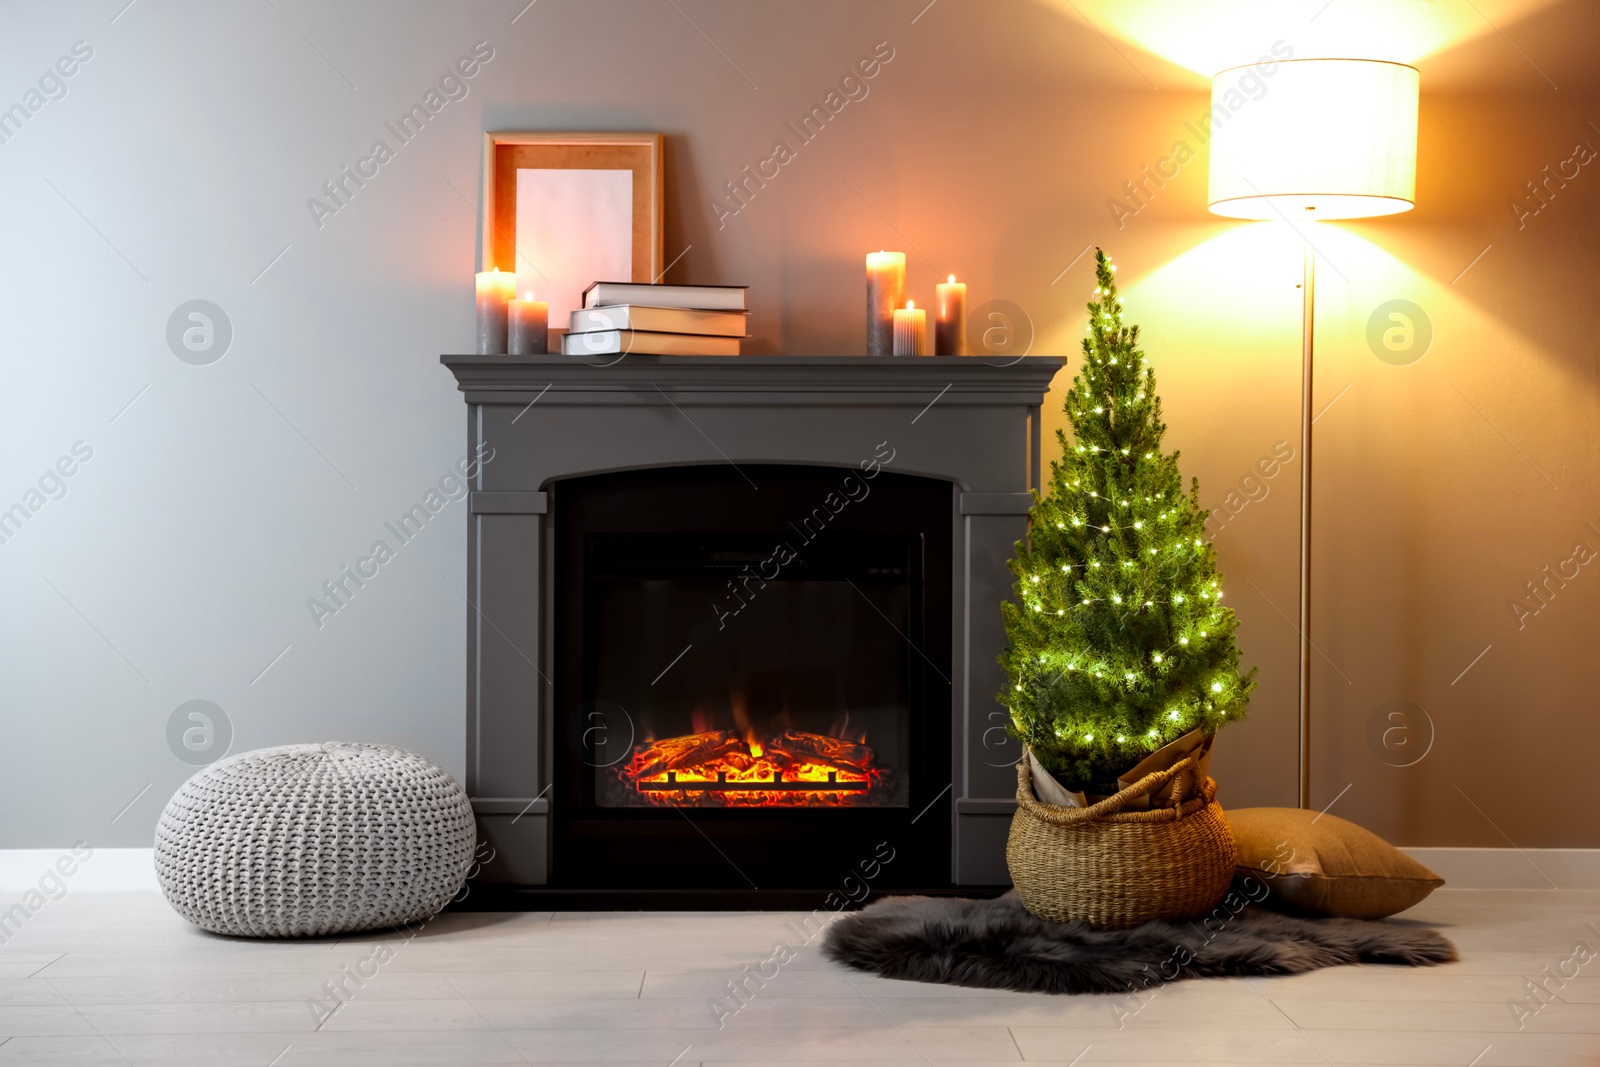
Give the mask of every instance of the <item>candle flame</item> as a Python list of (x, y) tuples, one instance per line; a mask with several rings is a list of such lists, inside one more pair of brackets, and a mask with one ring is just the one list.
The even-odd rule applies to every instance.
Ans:
[(915, 309), (915, 305), (914, 300), (908, 300), (907, 306), (907, 310)]
[(532, 301), (533, 297), (531, 291), (527, 291), (524, 295), (524, 301)]
[(953, 285), (956, 281), (956, 277), (953, 273), (948, 276), (948, 283)]

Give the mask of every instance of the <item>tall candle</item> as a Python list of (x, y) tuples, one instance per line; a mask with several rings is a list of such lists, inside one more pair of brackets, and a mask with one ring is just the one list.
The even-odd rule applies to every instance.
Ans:
[(511, 299), (508, 304), (507, 352), (512, 355), (548, 354), (548, 302), (534, 300), (530, 291), (522, 300)]
[(913, 300), (905, 308), (895, 310), (893, 314), (893, 344), (892, 355), (897, 356), (920, 356), (926, 352), (926, 311), (915, 307)]
[(895, 312), (904, 304), (906, 260), (905, 253), (880, 251), (866, 256), (867, 280), (867, 353), (873, 356), (891, 355), (894, 351)]
[(477, 354), (506, 354), (508, 321), (507, 303), (515, 296), (515, 273), (496, 270), (476, 273)]
[(948, 282), (937, 286), (937, 306), (934, 355), (967, 355), (966, 326), (967, 284), (957, 283), (954, 275), (950, 275)]

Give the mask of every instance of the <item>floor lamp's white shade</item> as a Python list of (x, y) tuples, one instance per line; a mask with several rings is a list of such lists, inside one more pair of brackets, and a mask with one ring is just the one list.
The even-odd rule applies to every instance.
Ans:
[(1263, 72), (1261, 64), (1224, 70), (1213, 78), (1209, 207), (1214, 214), (1243, 219), (1342, 219), (1396, 214), (1414, 207), (1419, 77), (1416, 68), (1392, 62), (1340, 59), (1309, 59), (1280, 62)]

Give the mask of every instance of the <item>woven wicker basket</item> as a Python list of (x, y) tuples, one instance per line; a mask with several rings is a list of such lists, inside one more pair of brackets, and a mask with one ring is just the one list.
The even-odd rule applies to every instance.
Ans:
[(1116, 794), (1086, 808), (1060, 807), (1039, 802), (1033, 790), (1027, 756), (1018, 765), (1018, 804), (1007, 844), (1007, 860), (1012, 879), (1028, 911), (1042, 918), (1059, 922), (1080, 920), (1106, 928), (1128, 928), (1156, 919), (1179, 919), (1200, 915), (1216, 906), (1228, 891), (1235, 867), (1236, 845), (1216, 797), (1216, 782), (1208, 777), (1199, 795), (1174, 808), (1127, 812), (1121, 810), (1130, 800), (1154, 792), (1194, 763), (1193, 757), (1144, 778)]

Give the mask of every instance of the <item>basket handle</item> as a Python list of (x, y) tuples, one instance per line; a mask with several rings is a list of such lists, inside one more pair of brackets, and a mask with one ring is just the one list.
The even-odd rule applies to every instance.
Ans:
[(1102, 801), (1084, 808), (1069, 808), (1047, 804), (1038, 800), (1033, 790), (1028, 748), (1024, 747), (1024, 757), (1018, 764), (1018, 785), (1017, 802), (1043, 821), (1055, 825), (1072, 825), (1080, 822), (1095, 821), (1120, 813), (1129, 802), (1154, 792), (1167, 785), (1178, 773), (1197, 767), (1198, 754), (1188, 756), (1166, 769), (1153, 772)]

